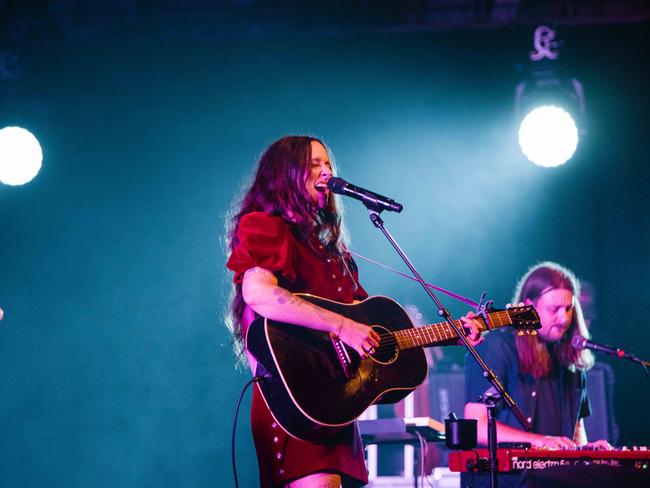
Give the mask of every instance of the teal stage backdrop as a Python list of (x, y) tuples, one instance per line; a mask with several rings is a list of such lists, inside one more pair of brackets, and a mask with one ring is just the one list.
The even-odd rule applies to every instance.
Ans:
[[(584, 84), (589, 124), (575, 156), (566, 166), (547, 170), (529, 164), (518, 151), (513, 113), (514, 89), (531, 46), (529, 28), (413, 33), (250, 37), (178, 42), (145, 42), (127, 37), (112, 42), (56, 43), (31, 47), (24, 52), (22, 79), (0, 82), (0, 125), (23, 125), (39, 136), (46, 155), (40, 175), (26, 187), (0, 187), (0, 306), (6, 312), (0, 326), (0, 485), (4, 487), (210, 487), (231, 485), (230, 439), (236, 402), (248, 375), (237, 371), (223, 319), (230, 279), (224, 268), (224, 225), (226, 214), (264, 146), (287, 133), (317, 134), (329, 144), (345, 178), (403, 202), (404, 212), (385, 216), (386, 224), (428, 280), (476, 299), (484, 289), (501, 306), (508, 302), (517, 277), (537, 261), (549, 259), (563, 263), (596, 287), (598, 316), (592, 327), (595, 340), (618, 345), (647, 358), (649, 349), (645, 315), (649, 307), (650, 220), (648, 214), (650, 79), (645, 68), (650, 47), (647, 24), (619, 27), (573, 27), (568, 35), (562, 67)], [(623, 444), (649, 444), (650, 428), (645, 414), (649, 387), (639, 367), (610, 361), (616, 373), (615, 404)], [(401, 265), (357, 201), (345, 201), (353, 250), (397, 267)], [(416, 304), (431, 321), (435, 314), (416, 285), (362, 262), (361, 275), (370, 292)], [(242, 487), (257, 485), (257, 467), (248, 423), (250, 392), (244, 398), (237, 434), (237, 460)], [(448, 360), (462, 362), (462, 350), (447, 350)], [(464, 313), (465, 307), (444, 299), (454, 314)]]

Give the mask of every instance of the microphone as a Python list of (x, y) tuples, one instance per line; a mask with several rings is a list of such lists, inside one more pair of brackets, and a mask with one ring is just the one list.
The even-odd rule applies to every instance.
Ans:
[(385, 210), (397, 212), (402, 212), (403, 206), (391, 199), (373, 192), (353, 185), (341, 178), (335, 177), (331, 177), (328, 182), (327, 187), (334, 193), (351, 197), (359, 200), (372, 210), (378, 211)]
[(609, 354), (622, 358), (631, 359), (635, 357), (627, 353), (624, 350), (618, 349), (608, 345), (600, 344), (591, 341), (582, 336), (578, 335), (574, 335), (571, 340), (571, 344), (574, 349), (581, 350), (586, 348), (592, 350)]

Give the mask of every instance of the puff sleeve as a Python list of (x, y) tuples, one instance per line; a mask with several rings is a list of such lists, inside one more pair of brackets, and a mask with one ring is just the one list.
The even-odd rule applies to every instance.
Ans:
[(245, 271), (254, 267), (260, 267), (279, 275), (289, 282), (294, 281), (296, 276), (293, 263), (296, 241), (287, 223), (280, 217), (272, 216), (263, 212), (252, 212), (245, 215), (241, 218), (236, 234), (239, 243), (233, 250), (226, 264), (227, 268), (234, 272), (234, 283), (241, 283)]

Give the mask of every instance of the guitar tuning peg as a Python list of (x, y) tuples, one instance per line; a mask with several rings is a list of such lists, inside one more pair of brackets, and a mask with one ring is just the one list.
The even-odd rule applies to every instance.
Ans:
[(522, 330), (518, 330), (517, 332), (517, 336), (523, 336), (527, 331)]
[(529, 334), (534, 336), (537, 335), (537, 331), (535, 330), (531, 330), (530, 329)]

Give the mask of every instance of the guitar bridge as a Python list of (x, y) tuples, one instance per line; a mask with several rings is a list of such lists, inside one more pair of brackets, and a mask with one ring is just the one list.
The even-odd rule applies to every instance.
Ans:
[(334, 350), (341, 366), (345, 376), (345, 378), (349, 380), (352, 376), (351, 369), (351, 360), (347, 350), (345, 346), (341, 340), (330, 334), (330, 339), (334, 348)]

